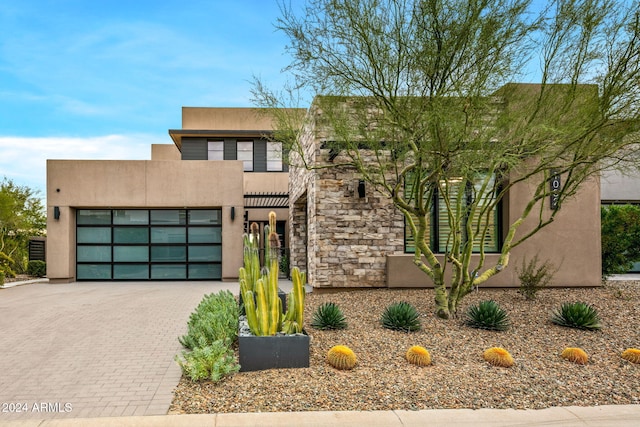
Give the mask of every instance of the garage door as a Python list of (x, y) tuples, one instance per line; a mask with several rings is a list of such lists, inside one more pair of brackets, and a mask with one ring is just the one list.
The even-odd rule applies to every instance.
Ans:
[(222, 240), (221, 209), (124, 209), (116, 210), (94, 209), (77, 209), (76, 214), (76, 280), (221, 280)]

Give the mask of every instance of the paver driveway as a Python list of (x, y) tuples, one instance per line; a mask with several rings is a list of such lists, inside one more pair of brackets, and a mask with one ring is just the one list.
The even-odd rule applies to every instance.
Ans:
[(181, 373), (173, 357), (182, 350), (176, 338), (185, 333), (189, 315), (205, 295), (223, 289), (235, 289), (238, 284), (214, 282), (102, 282), (98, 283), (45, 284), (41, 283), (0, 290), (0, 424), (5, 420), (166, 414)]

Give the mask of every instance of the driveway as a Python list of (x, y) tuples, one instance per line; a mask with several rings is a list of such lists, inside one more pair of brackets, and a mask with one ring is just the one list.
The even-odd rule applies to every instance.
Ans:
[(40, 283), (0, 290), (0, 425), (6, 420), (93, 417), (166, 414), (172, 399), (172, 393), (180, 378), (181, 372), (173, 357), (182, 350), (176, 338), (185, 333), (187, 319), (204, 295), (224, 289), (236, 290), (238, 283), (199, 282), (80, 282), (55, 285)]

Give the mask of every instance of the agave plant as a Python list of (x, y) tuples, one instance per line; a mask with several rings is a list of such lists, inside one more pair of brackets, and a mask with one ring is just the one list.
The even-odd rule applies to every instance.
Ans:
[(478, 305), (469, 307), (466, 316), (465, 324), (474, 328), (492, 330), (503, 331), (509, 328), (510, 324), (508, 315), (494, 300), (487, 300), (485, 301), (481, 301)]
[(564, 303), (560, 308), (553, 311), (551, 319), (553, 323), (561, 326), (587, 330), (597, 330), (601, 328), (600, 320), (597, 312), (595, 308), (588, 304), (583, 302), (577, 302), (575, 303)]
[(388, 329), (411, 332), (420, 330), (421, 326), (419, 315), (415, 307), (406, 302), (400, 302), (392, 304), (386, 308), (382, 315), (380, 320), (382, 324), (382, 326)]
[(345, 329), (347, 325), (346, 319), (339, 306), (332, 302), (327, 302), (318, 307), (313, 316), (312, 327), (323, 330), (332, 329)]

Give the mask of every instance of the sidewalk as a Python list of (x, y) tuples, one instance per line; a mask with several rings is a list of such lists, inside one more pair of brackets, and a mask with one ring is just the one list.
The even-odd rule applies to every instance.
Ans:
[(541, 410), (515, 410), (479, 409), (403, 411), (343, 412), (247, 413), (239, 414), (181, 415), (80, 419), (34, 420), (9, 422), (3, 425), (14, 427), (96, 426), (100, 427), (131, 426), (147, 427), (164, 426), (180, 427), (194, 426), (227, 427), (257, 426), (264, 427), (274, 426), (283, 427), (329, 427), (333, 426), (340, 427), (359, 426), (378, 427), (467, 426), (471, 427), (506, 426), (619, 427), (636, 426), (640, 424), (640, 405), (621, 405), (619, 406), (550, 408)]

